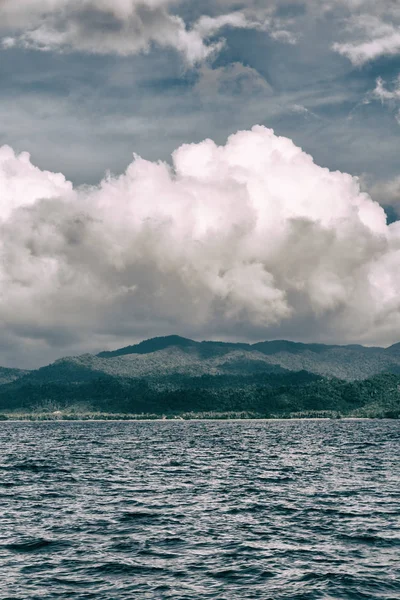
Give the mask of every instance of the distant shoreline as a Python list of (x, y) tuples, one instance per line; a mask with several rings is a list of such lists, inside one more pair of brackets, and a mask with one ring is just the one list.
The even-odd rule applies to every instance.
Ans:
[(28, 418), (30, 417), (16, 418), (8, 417), (5, 419), (0, 420), (0, 423), (14, 423), (18, 422), (31, 423), (70, 423), (111, 422), (146, 422), (144, 423), (155, 422), (175, 423), (184, 422), (217, 422), (215, 421), (226, 422), (265, 421), (265, 422), (290, 421), (370, 421), (375, 420), (380, 421), (387, 420), (394, 421), (398, 419), (371, 417), (342, 417), (338, 419), (327, 417), (290, 417), (268, 418), (208, 418), (169, 418), (165, 419), (161, 418), (154, 419), (128, 418), (105, 418), (101, 419), (89, 418), (70, 418), (66, 419), (58, 418)]

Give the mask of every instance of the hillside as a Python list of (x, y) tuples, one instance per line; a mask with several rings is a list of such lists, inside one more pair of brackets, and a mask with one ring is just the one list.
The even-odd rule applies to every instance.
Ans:
[(216, 342), (211, 341), (199, 342), (177, 336), (168, 336), (147, 340), (136, 345), (96, 355), (85, 354), (81, 356), (64, 358), (31, 374), (33, 378), (45, 381), (71, 380), (76, 381), (91, 379), (101, 374), (123, 377), (134, 377), (159, 378), (178, 374), (196, 377), (203, 375), (246, 374), (305, 370), (312, 373), (328, 377), (334, 377), (349, 381), (366, 379), (383, 372), (400, 373), (400, 349), (398, 344), (387, 349), (382, 348), (357, 346), (341, 346), (317, 344), (305, 344), (286, 341), (272, 341), (253, 344)]
[(327, 411), (364, 416), (397, 416), (399, 407), (400, 371), (400, 345), (388, 349), (296, 343), (285, 341), (264, 342), (253, 344), (214, 342), (198, 342), (177, 336), (151, 339), (136, 345), (114, 351), (63, 358), (43, 368), (30, 372), (4, 369), (3, 380), (0, 369), (0, 410), (4, 412), (19, 410), (87, 410), (111, 412), (168, 414), (186, 412), (234, 412), (247, 411), (253, 414), (286, 416), (303, 412)]
[(129, 379), (107, 376), (74, 384), (60, 382), (32, 383), (28, 378), (0, 387), (0, 412), (8, 414), (13, 411), (42, 413), (60, 411), (68, 415), (96, 412), (111, 414), (157, 415), (208, 414), (243, 414), (260, 417), (286, 418), (296, 416), (347, 416), (400, 418), (400, 377), (392, 374), (380, 375), (367, 380), (348, 382), (336, 379), (328, 379), (302, 371), (297, 373), (246, 376), (206, 376), (194, 378), (184, 377), (161, 384), (141, 379)]
[(28, 370), (0, 367), (0, 385), (7, 384), (12, 382), (30, 373)]

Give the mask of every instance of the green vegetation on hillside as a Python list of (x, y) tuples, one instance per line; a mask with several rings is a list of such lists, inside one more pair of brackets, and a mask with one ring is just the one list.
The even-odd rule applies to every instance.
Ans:
[(398, 345), (388, 348), (365, 348), (361, 346), (329, 346), (321, 344), (303, 344), (286, 341), (261, 342), (256, 344), (213, 342), (198, 342), (177, 336), (169, 336), (145, 341), (137, 345), (95, 356), (90, 354), (60, 359), (47, 366), (31, 372), (0, 368), (0, 412), (4, 415), (30, 414), (40, 418), (52, 418), (59, 413), (65, 418), (75, 418), (79, 415), (132, 415), (136, 418), (176, 417), (191, 418), (195, 415), (224, 415), (228, 418), (242, 418), (310, 416), (335, 418), (341, 416), (398, 418), (400, 413), (400, 353)]
[(25, 413), (32, 412), (46, 414), (61, 411), (66, 414), (83, 414), (92, 412), (106, 414), (175, 416), (189, 413), (202, 414), (245, 414), (257, 417), (330, 416), (346, 416), (396, 418), (400, 417), (400, 377), (392, 374), (383, 374), (367, 380), (348, 382), (342, 380), (324, 378), (303, 371), (298, 373), (256, 375), (244, 377), (232, 376), (175, 377), (157, 380), (133, 379), (104, 376), (79, 383), (36, 381), (23, 378), (10, 384), (0, 386), (0, 412), (9, 414), (13, 412)]

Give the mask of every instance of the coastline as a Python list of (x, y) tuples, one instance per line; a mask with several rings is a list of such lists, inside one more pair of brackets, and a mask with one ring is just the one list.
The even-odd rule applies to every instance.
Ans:
[(391, 420), (395, 421), (399, 419), (395, 419), (376, 417), (343, 417), (339, 418), (323, 417), (299, 417), (255, 418), (197, 418), (157, 418), (153, 419), (139, 418), (83, 418), (82, 417), (65, 419), (61, 418), (31, 418), (27, 417), (17, 418), (8, 417), (8, 418), (0, 420), (0, 423), (15, 423), (19, 422), (28, 423), (67, 423), (71, 422), (88, 423), (92, 422), (96, 423), (103, 422), (143, 422), (147, 423), (152, 422), (162, 423), (197, 422), (239, 422), (254, 421), (261, 422), (302, 421), (352, 421)]

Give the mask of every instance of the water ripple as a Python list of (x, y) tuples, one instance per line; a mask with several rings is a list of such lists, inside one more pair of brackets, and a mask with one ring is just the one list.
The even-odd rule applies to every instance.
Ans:
[(115, 600), (141, 599), (302, 600), (398, 600), (400, 596), (400, 513), (399, 424), (392, 421), (341, 421), (231, 422), (98, 422), (0, 423), (0, 494), (2, 506), (2, 537), (0, 545), (1, 599), (26, 600), (78, 599)]

